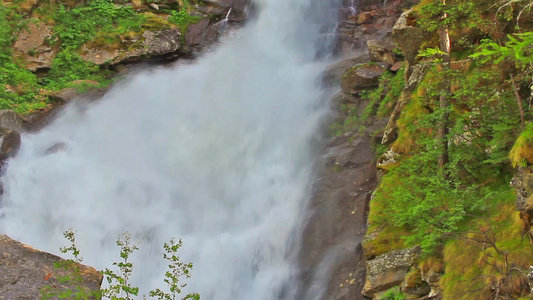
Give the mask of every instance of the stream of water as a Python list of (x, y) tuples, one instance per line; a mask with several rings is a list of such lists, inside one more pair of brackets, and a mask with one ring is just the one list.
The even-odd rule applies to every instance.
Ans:
[[(316, 145), (322, 121), (328, 110), (328, 104), (320, 87), (320, 75), (325, 63), (316, 61), (316, 57), (327, 57), (317, 52), (327, 52), (332, 41), (321, 30), (335, 15), (336, 1), (304, 0), (255, 0), (258, 13), (239, 33), (224, 41), (219, 48), (205, 55), (192, 64), (144, 70), (123, 80), (96, 103), (76, 102), (69, 105), (53, 123), (36, 134), (23, 136), (22, 147), (17, 157), (9, 161), (6, 173), (2, 178), (4, 189), (0, 210), (0, 232), (42, 250), (58, 253), (58, 248), (67, 243), (61, 233), (73, 227), (85, 263), (100, 270), (118, 260), (117, 237), (126, 230), (143, 243), (133, 256), (134, 272), (133, 284), (141, 287), (141, 295), (154, 287), (161, 287), (166, 265), (162, 258), (162, 245), (172, 237), (182, 238), (184, 245), (180, 252), (181, 259), (195, 263), (185, 292), (197, 292), (206, 300), (264, 300), (295, 299), (298, 278), (297, 253), (302, 223), (314, 175), (313, 165), (319, 153)], [(48, 155), (46, 150), (58, 143), (64, 143), (64, 149)]]

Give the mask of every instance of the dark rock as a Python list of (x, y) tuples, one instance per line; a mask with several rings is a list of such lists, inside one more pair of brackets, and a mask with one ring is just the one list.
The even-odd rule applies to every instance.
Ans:
[(350, 69), (343, 74), (341, 82), (341, 87), (343, 91), (350, 94), (354, 94), (363, 90), (366, 88), (374, 87), (378, 86), (380, 77), (386, 69), (382, 66), (378, 64), (365, 64), (363, 65), (355, 66)]
[(204, 18), (198, 22), (194, 24), (190, 24), (187, 29), (185, 37), (187, 44), (192, 47), (202, 47), (215, 40), (217, 36), (217, 30), (211, 26), (210, 27), (210, 22), (209, 18)]
[(45, 154), (51, 154), (59, 152), (66, 150), (67, 147), (65, 143), (63, 142), (59, 142), (48, 148), (45, 152)]
[(16, 131), (12, 129), (2, 127), (0, 130), (0, 162), (2, 162), (9, 158), (14, 157), (18, 152), (20, 148), (21, 143), (21, 139), (20, 134)]
[[(71, 275), (71, 270), (56, 269), (53, 264), (64, 260), (57, 256), (31, 248), (4, 235), (0, 235), (0, 299), (40, 299), (42, 289), (48, 286), (53, 286), (59, 291), (73, 290), (77, 286), (73, 284), (59, 283), (58, 278)], [(80, 270), (83, 281), (82, 286), (88, 291), (99, 291), (104, 276), (91, 267), (86, 266), (79, 264), (75, 264)]]
[(349, 69), (356, 65), (366, 63), (370, 61), (369, 57), (366, 55), (361, 55), (354, 58), (347, 59), (334, 64), (327, 67), (323, 75), (323, 82), (326, 86), (335, 85), (339, 84), (341, 80), (343, 74)]
[(202, 12), (212, 16), (226, 16), (231, 8), (231, 12), (228, 18), (231, 21), (235, 21), (240, 22), (246, 20), (246, 9), (250, 1), (248, 0), (199, 0), (200, 4), (197, 9)]
[(372, 18), (377, 14), (373, 11), (369, 12), (363, 12), (357, 15), (356, 19), (356, 23), (360, 25), (366, 23), (372, 19)]
[[(372, 138), (368, 135), (355, 130), (345, 132), (329, 140), (325, 152), (325, 167), (314, 185), (313, 196), (311, 203), (311, 212), (303, 232), (302, 251), (299, 256), (303, 270), (302, 279), (303, 290), (308, 291), (313, 282), (312, 276), (319, 270), (329, 270), (327, 278), (328, 285), (327, 294), (322, 295), (324, 299), (339, 300), (363, 300), (361, 292), (363, 288), (365, 275), (365, 258), (362, 251), (361, 242), (366, 231), (366, 215), (371, 195), (376, 186), (377, 176), (374, 161), (375, 154), (372, 149)], [(331, 105), (337, 108), (341, 104), (354, 106), (355, 112), (364, 111), (366, 102), (354, 96), (341, 92), (331, 99), (337, 103)], [(307, 292), (295, 298), (300, 299), (313, 299), (315, 294)], [(340, 118), (339, 123), (343, 123), (347, 116), (339, 112)], [(370, 121), (369, 127), (373, 126), (373, 120)]]

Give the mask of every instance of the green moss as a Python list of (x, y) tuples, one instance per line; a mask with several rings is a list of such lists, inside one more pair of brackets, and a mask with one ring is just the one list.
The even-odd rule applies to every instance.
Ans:
[(519, 136), (516, 140), (510, 152), (509, 157), (514, 167), (521, 166), (528, 164), (533, 164), (533, 123), (529, 123), (523, 130)]
[(367, 259), (371, 259), (375, 257), (389, 252), (395, 250), (408, 248), (405, 242), (405, 238), (410, 235), (409, 231), (405, 228), (390, 226), (388, 226), (382, 229), (384, 230), (379, 230), (372, 228), (369, 229), (369, 232), (374, 231), (376, 236), (372, 239), (368, 239), (363, 241), (362, 245), (364, 250), (365, 255)]
[[(449, 240), (444, 247), (445, 274), (441, 279), (440, 283), (444, 290), (444, 299), (456, 299), (467, 296), (471, 299), (488, 299), (493, 291), (491, 287), (499, 281), (506, 279), (505, 284), (502, 288), (502, 293), (507, 293), (514, 298), (526, 295), (529, 291), (521, 292), (525, 286), (524, 278), (518, 270), (526, 271), (529, 267), (531, 258), (533, 254), (533, 248), (528, 240), (522, 238), (522, 229), (523, 223), (514, 207), (515, 198), (510, 187), (507, 192), (501, 194), (497, 199), (500, 203), (490, 210), (481, 218), (474, 218), (468, 223), (469, 231)], [(483, 241), (491, 241), (495, 243), (497, 250), (488, 243)], [(517, 271), (509, 271), (512, 265)]]

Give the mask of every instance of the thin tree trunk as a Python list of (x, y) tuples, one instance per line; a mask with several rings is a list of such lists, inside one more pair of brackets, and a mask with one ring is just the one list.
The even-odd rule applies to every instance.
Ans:
[(521, 124), (523, 128), (525, 124), (525, 119), (524, 112), (522, 104), (522, 101), (520, 96), (515, 82), (514, 77), (511, 73), (510, 76), (512, 85), (515, 95), (521, 119)]
[[(439, 142), (441, 152), (439, 156), (438, 163), (439, 168), (442, 170), (444, 179), (447, 180), (449, 176), (446, 167), (449, 161), (448, 146), (448, 138), (447, 140), (449, 116), (448, 107), (448, 95), (451, 91), (450, 83), (445, 82), (445, 88), (440, 96), (440, 104), (439, 106), (442, 112), (441, 120), (440, 120), (437, 133), (437, 138)], [(443, 67), (444, 71), (450, 70), (451, 59), (450, 55), (451, 51), (451, 45), (448, 27), (447, 25), (443, 25), (439, 30), (440, 50), (445, 53), (443, 60)], [(443, 20), (446, 20), (447, 15), (446, 12), (443, 16)], [(442, 4), (446, 4), (444, 0)]]

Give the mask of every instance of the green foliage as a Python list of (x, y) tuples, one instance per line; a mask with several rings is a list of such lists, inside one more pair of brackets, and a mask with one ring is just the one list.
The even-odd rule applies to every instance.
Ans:
[(533, 63), (533, 32), (525, 32), (506, 35), (508, 40), (503, 46), (491, 40), (486, 39), (482, 41), (482, 43), (477, 52), (470, 56), (474, 58), (484, 57), (484, 61), (491, 61), (496, 64), (508, 59), (514, 62), (518, 68), (522, 70), (531, 67)]
[[(442, 258), (446, 270), (440, 284), (444, 291), (444, 299), (457, 299), (462, 298), (483, 299), (494, 298), (496, 289), (502, 298), (516, 299), (528, 293), (530, 288), (524, 275), (533, 249), (528, 241), (523, 238), (525, 233), (522, 221), (514, 209), (515, 196), (508, 184), (513, 174), (511, 166), (533, 164), (533, 132), (531, 102), (533, 98), (533, 24), (530, 19), (531, 1), (507, 1), (461, 0), (443, 1), (422, 0), (408, 22), (427, 30), (427, 38), (418, 57), (423, 59), (425, 65), (425, 76), (410, 95), (401, 93), (406, 103), (396, 123), (398, 137), (390, 147), (396, 155), (395, 161), (382, 170), (386, 173), (370, 204), (369, 229), (373, 238), (364, 245), (365, 254), (378, 255), (389, 250), (420, 245), (426, 258), (431, 254)], [(444, 66), (440, 64), (437, 31), (445, 26), (449, 30), (452, 48), (452, 64)], [(439, 130), (444, 121), (447, 128), (445, 148), (440, 142)], [(382, 86), (369, 94), (375, 111), (376, 95), (383, 96)], [(519, 32), (512, 33), (519, 14), (523, 14)], [(441, 96), (446, 96), (446, 107), (441, 109)], [(441, 159), (445, 153), (448, 157), (442, 169)], [(526, 122), (520, 121), (523, 110)], [(402, 235), (404, 244), (397, 239)]]
[(399, 291), (399, 289), (397, 288), (392, 288), (388, 290), (380, 297), (380, 300), (403, 300), (407, 299), (407, 298), (403, 292)]
[(78, 48), (85, 43), (90, 41), (97, 36), (101, 36), (108, 41), (116, 41), (121, 35), (131, 31), (140, 31), (142, 23), (146, 20), (144, 16), (136, 12), (133, 8), (122, 5), (116, 5), (110, 0), (90, 0), (86, 6), (78, 6), (69, 10), (61, 5), (54, 18), (57, 24), (54, 28), (56, 38), (58, 39), (63, 49), (74, 49)]
[(114, 262), (113, 265), (118, 268), (118, 273), (108, 268), (106, 268), (103, 272), (109, 284), (108, 288), (102, 291), (103, 296), (110, 298), (112, 300), (133, 300), (133, 296), (137, 296), (139, 291), (139, 287), (134, 287), (130, 284), (130, 280), (133, 270), (133, 265), (129, 260), (130, 255), (136, 250), (138, 250), (138, 244), (131, 244), (131, 235), (126, 232), (117, 240), (117, 244), (120, 248), (120, 256), (122, 260), (121, 262)]
[[(475, 28), (483, 30), (491, 26), (491, 22), (487, 19), (486, 15), (491, 7), (491, 3), (487, 2), (468, 0), (452, 0), (445, 3), (442, 1), (422, 1), (418, 7), (418, 17), (417, 22), (420, 27), (432, 32), (437, 31), (441, 26), (446, 26), (452, 29), (457, 28)], [(446, 14), (447, 18), (443, 18), (444, 14)]]
[(361, 98), (369, 101), (362, 113), (353, 108), (346, 105), (341, 105), (341, 111), (349, 116), (341, 123), (335, 123), (330, 126), (330, 131), (332, 131), (334, 136), (338, 136), (347, 131), (358, 129), (360, 132), (365, 130), (364, 125), (371, 117), (376, 116), (380, 118), (386, 117), (391, 112), (396, 101), (399, 97), (405, 85), (404, 78), (404, 68), (401, 69), (395, 73), (388, 71), (382, 74), (378, 88), (376, 89), (361, 92)]
[(110, 73), (102, 69), (98, 66), (81, 58), (79, 54), (69, 49), (60, 52), (54, 59), (50, 70), (47, 77), (42, 80), (42, 82), (49, 90), (57, 90), (71, 86), (73, 82), (81, 80), (90, 80), (98, 82), (101, 85), (107, 85), (110, 81), (106, 79), (106, 73)]
[(24, 25), (20, 15), (11, 9), (4, 6), (0, 2), (0, 109), (12, 109), (20, 113), (23, 113), (29, 110), (43, 106), (42, 100), (38, 96), (38, 87), (36, 75), (20, 67), (18, 63), (13, 59), (11, 48), (15, 38), (15, 31)]
[(427, 48), (419, 52), (417, 56), (420, 57), (427, 57), (432, 58), (438, 56), (444, 55), (445, 53), (438, 48)]
[(445, 263), (445, 273), (440, 283), (443, 288), (443, 299), (456, 299), (460, 298), (477, 299), (489, 299), (494, 290), (492, 286), (499, 285), (503, 299), (516, 299), (529, 293), (530, 289), (527, 283), (526, 272), (530, 265), (530, 259), (533, 254), (533, 248), (528, 240), (523, 238), (523, 222), (515, 208), (516, 197), (512, 188), (508, 186), (497, 197), (497, 205), (478, 218), (471, 219), (465, 226), (467, 231), (456, 235), (445, 243), (443, 251)]
[(405, 85), (404, 76), (404, 67), (397, 72), (393, 73), (388, 71), (382, 74), (378, 88), (364, 94), (363, 97), (370, 101), (363, 113), (361, 118), (363, 122), (369, 119), (371, 116), (384, 117), (391, 112), (393, 108), (392, 106), (398, 99)]
[(196, 16), (189, 14), (186, 9), (183, 8), (178, 11), (172, 11), (170, 16), (168, 20), (172, 23), (178, 25), (183, 35), (184, 34), (185, 34), (187, 30), (189, 24), (198, 22), (202, 19), (201, 18), (200, 16)]
[[(499, 194), (509, 179), (506, 171), (509, 164), (508, 153), (513, 143), (520, 120), (516, 108), (516, 103), (510, 90), (495, 91), (494, 81), (502, 85), (500, 71), (478, 66), (477, 72), (461, 72), (453, 70), (444, 71), (435, 65), (428, 73), (413, 96), (410, 104), (406, 106), (399, 122), (399, 138), (394, 144), (396, 149), (410, 149), (396, 167), (392, 167), (385, 177), (373, 200), (378, 210), (371, 211), (370, 218), (371, 226), (378, 227), (390, 226), (407, 228), (411, 234), (405, 238), (408, 245), (420, 245), (425, 254), (430, 253), (443, 242), (443, 237), (452, 232), (459, 230), (459, 224), (469, 216), (483, 214), (492, 204), (494, 197)], [(438, 160), (443, 150), (437, 140), (435, 131), (445, 111), (450, 115), (447, 152), (450, 158), (445, 168), (449, 178), (442, 177), (442, 171), (438, 166)], [(448, 96), (451, 101), (447, 110), (439, 109), (438, 100), (444, 89), (441, 82), (449, 82), (454, 86), (453, 93)], [(416, 140), (416, 147), (400, 145), (412, 141)], [(412, 119), (404, 119), (412, 115)]]

